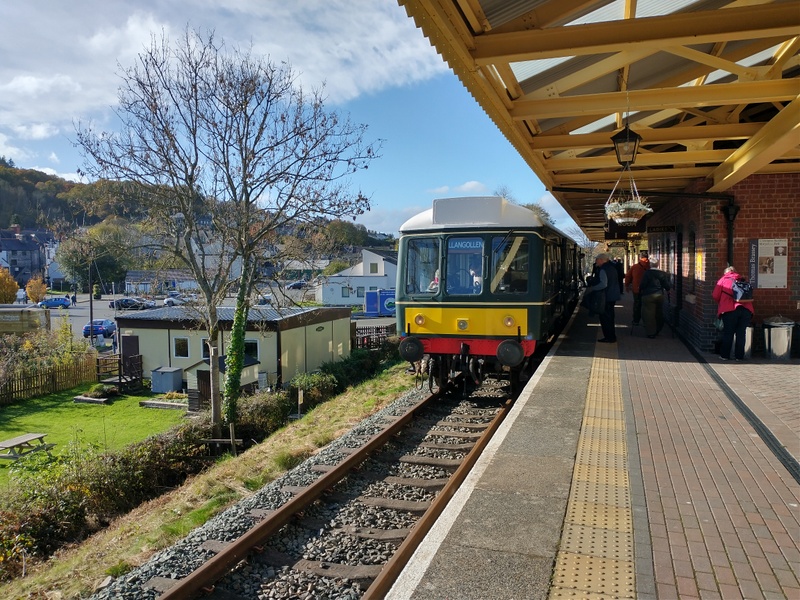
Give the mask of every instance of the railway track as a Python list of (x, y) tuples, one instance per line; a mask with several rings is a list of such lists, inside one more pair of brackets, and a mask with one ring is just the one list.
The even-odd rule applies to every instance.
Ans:
[(416, 389), (321, 451), (318, 455), (214, 519), (182, 541), (93, 596), (97, 600), (108, 598), (156, 598), (168, 600), (204, 597), (214, 600), (234, 598), (350, 598), (354, 600), (382, 598), (456, 490), (505, 416), (510, 404), (507, 385), (490, 381), (466, 399), (460, 393), (427, 395)]

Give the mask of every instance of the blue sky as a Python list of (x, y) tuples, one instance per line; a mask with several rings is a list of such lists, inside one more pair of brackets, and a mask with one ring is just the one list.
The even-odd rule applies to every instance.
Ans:
[(0, 77), (0, 155), (12, 159), (19, 168), (33, 168), (74, 180), (82, 159), (71, 143), (75, 138), (73, 122), (91, 120), (103, 129), (112, 129), (119, 68), (132, 65), (138, 52), (163, 31), (175, 39), (186, 26), (200, 30), (213, 29), (225, 42), (245, 46), (253, 42), (254, 51), (276, 61), (288, 60), (305, 88), (325, 86), (329, 108), (348, 112), (353, 121), (368, 125), (367, 139), (383, 139), (382, 157), (354, 178), (352, 184), (372, 199), (372, 210), (357, 220), (369, 229), (394, 234), (407, 218), (429, 207), (435, 197), (491, 194), (503, 186), (520, 203), (541, 203), (562, 230), (575, 225), (464, 88), (394, 0), (309, 0), (289, 2), (282, 0), (141, 0), (136, 3), (120, 0), (39, 0), (4, 4), (0, 28)]

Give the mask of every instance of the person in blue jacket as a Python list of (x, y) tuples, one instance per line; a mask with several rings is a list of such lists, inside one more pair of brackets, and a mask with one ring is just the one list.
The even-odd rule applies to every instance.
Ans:
[(615, 316), (614, 309), (616, 302), (621, 297), (617, 269), (613, 262), (611, 262), (608, 254), (602, 253), (596, 257), (595, 264), (597, 268), (598, 283), (587, 288), (587, 292), (594, 291), (605, 291), (605, 309), (599, 316), (600, 323), (603, 337), (597, 341), (603, 343), (615, 343), (617, 340), (615, 330)]

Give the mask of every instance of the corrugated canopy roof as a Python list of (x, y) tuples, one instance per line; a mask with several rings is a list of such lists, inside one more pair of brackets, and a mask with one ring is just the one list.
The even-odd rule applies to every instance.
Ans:
[(621, 172), (610, 138), (627, 122), (644, 139), (631, 170), (637, 186), (656, 212), (669, 199), (669, 193), (680, 191), (699, 179), (708, 181), (708, 192), (722, 194), (751, 174), (800, 172), (800, 57), (800, 9), (797, 0), (419, 0), (398, 0), (467, 88), (541, 180), (592, 240), (604, 239), (605, 203)]

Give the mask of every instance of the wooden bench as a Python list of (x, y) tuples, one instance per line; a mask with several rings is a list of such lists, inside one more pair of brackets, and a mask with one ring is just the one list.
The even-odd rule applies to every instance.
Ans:
[[(212, 439), (200, 439), (198, 443), (205, 444), (212, 444), (227, 445), (231, 445), (231, 440), (228, 438), (214, 438)], [(235, 439), (236, 446), (243, 445), (243, 439)]]
[(0, 442), (0, 459), (18, 460), (21, 457), (33, 452), (43, 450), (47, 452), (56, 445), (52, 443), (46, 443), (44, 440), (46, 434), (40, 433), (29, 433), (8, 439)]

